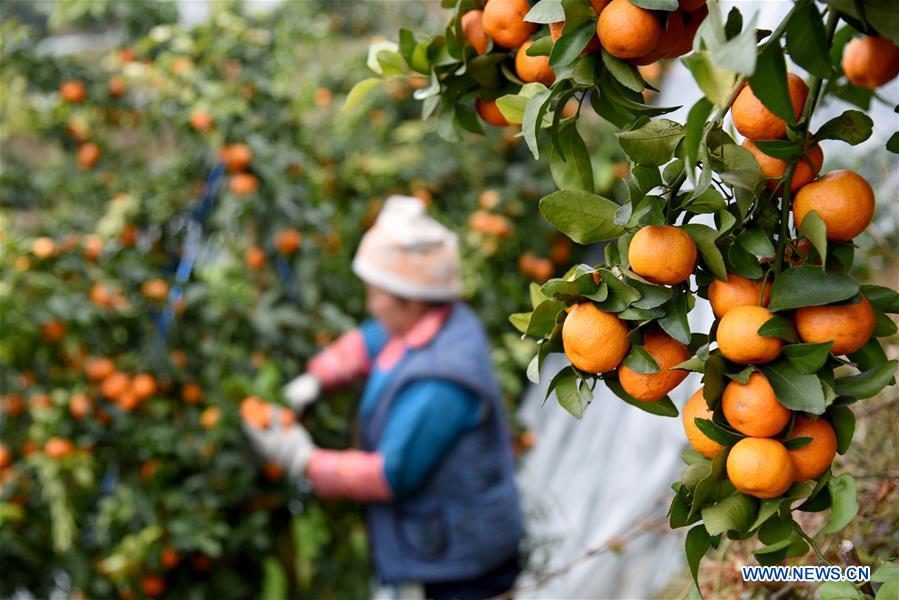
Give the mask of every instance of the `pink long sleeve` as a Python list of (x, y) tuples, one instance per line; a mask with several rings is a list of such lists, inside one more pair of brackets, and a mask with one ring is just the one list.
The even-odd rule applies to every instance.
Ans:
[(351, 450), (340, 451), (328, 450), (317, 450), (311, 457), (307, 466), (306, 473), (312, 483), (316, 495), (325, 499), (333, 499), (342, 498), (366, 502), (387, 502), (393, 498), (384, 470), (384, 458), (380, 453)]
[(322, 385), (323, 389), (328, 390), (337, 388), (368, 375), (371, 368), (371, 363), (361, 329), (353, 329), (322, 350), (311, 359), (307, 366), (307, 371), (316, 377)]

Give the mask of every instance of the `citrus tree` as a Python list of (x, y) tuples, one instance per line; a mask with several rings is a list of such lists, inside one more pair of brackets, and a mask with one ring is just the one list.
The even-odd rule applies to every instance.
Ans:
[[(270, 15), (244, 16), (238, 3), (216, 3), (209, 22), (186, 29), (153, 3), (124, 4), (68, 2), (51, 19), (50, 28), (121, 17), (130, 36), (122, 47), (68, 55), (46, 53), (44, 32), (5, 20), (2, 35), (2, 211), (0, 381), (0, 595), (23, 589), (43, 598), (56, 590), (89, 597), (247, 597), (261, 586), (272, 595), (363, 596), (368, 584), (366, 537), (357, 506), (319, 503), (253, 454), (239, 426), (239, 404), (249, 396), (279, 403), (281, 385), (320, 347), (365, 317), (362, 288), (348, 268), (358, 241), (389, 193), (415, 194), (462, 234), (466, 293), (485, 319), (506, 401), (516, 403), (535, 344), (510, 333), (506, 317), (528, 306), (518, 292), (521, 274), (541, 283), (581, 260), (581, 249), (531, 213), (528, 204), (551, 192), (548, 162), (534, 163), (516, 137), (499, 132), (464, 152), (442, 140), (439, 123), (421, 121), (416, 93), (427, 86), (424, 77), (392, 82), (348, 111), (337, 110), (365, 69), (368, 39), (357, 39), (382, 18), (418, 22), (414, 16), (356, 7), (328, 13), (315, 3), (288, 3)], [(352, 391), (316, 404), (304, 423), (323, 447), (349, 446), (356, 394)], [(593, 152), (609, 159), (595, 173), (598, 188), (611, 194), (621, 149), (598, 136), (587, 139)]]
[[(842, 530), (858, 511), (854, 477), (830, 471), (834, 458), (852, 444), (855, 402), (873, 397), (895, 382), (896, 360), (889, 360), (877, 339), (897, 332), (887, 313), (899, 313), (899, 293), (884, 286), (860, 284), (849, 274), (856, 251), (854, 241), (872, 221), (876, 197), (867, 179), (848, 169), (819, 174), (825, 153), (868, 140), (874, 124), (864, 110), (879, 99), (876, 90), (899, 74), (899, 22), (889, 1), (796, 1), (774, 30), (763, 30), (735, 8), (724, 16), (716, 0), (650, 0), (446, 0), (450, 21), (438, 35), (401, 28), (397, 41), (372, 44), (369, 63), (378, 76), (359, 81), (346, 102), (350, 107), (384, 82), (425, 76), (429, 86), (417, 91), (424, 117), (435, 117), (448, 138), (493, 127), (516, 127), (535, 159), (548, 155), (556, 190), (540, 199), (540, 213), (576, 244), (605, 243), (603, 264), (574, 266), (564, 276), (530, 288), (532, 311), (512, 314), (509, 321), (525, 336), (539, 341), (527, 375), (536, 383), (545, 357), (564, 352), (571, 364), (552, 376), (547, 388), (572, 415), (580, 418), (601, 383), (629, 405), (663, 417), (679, 416), (668, 395), (691, 371), (702, 374), (703, 384), (680, 411), (688, 443), (682, 480), (675, 482), (669, 517), (672, 528), (688, 527), (685, 552), (695, 581), (700, 559), (724, 538), (760, 540), (755, 559), (769, 565), (813, 551), (825, 562), (814, 538)], [(631, 164), (624, 197), (608, 198), (596, 186), (583, 118), (590, 111), (620, 129), (616, 139)], [(680, 123), (663, 116), (681, 107), (660, 107), (646, 101), (654, 90), (638, 66), (680, 57), (703, 94)], [(686, 317), (700, 296), (710, 301), (716, 320), (708, 331), (691, 331)], [(816, 109), (835, 97), (858, 105), (825, 123), (815, 122)], [(830, 512), (821, 532), (807, 533), (795, 519), (797, 512)], [(822, 588), (822, 593), (859, 597), (861, 592), (849, 584)], [(896, 593), (896, 580), (881, 586), (883, 598)], [(881, 151), (899, 152), (898, 132)], [(744, 139), (740, 144), (725, 123), (727, 115)], [(895, 565), (886, 565), (874, 580), (884, 582)], [(787, 59), (808, 74), (803, 78), (788, 69)]]

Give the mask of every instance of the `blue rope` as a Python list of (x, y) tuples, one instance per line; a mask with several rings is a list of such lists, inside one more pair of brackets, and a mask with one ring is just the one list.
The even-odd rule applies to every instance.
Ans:
[(187, 233), (181, 258), (175, 272), (175, 281), (170, 290), (166, 306), (157, 320), (157, 340), (160, 345), (164, 345), (166, 341), (175, 317), (175, 306), (183, 297), (184, 288), (191, 275), (199, 251), (203, 230), (203, 226), (213, 207), (225, 169), (224, 163), (219, 162), (212, 169), (205, 183), (202, 198), (191, 214), (187, 226)]

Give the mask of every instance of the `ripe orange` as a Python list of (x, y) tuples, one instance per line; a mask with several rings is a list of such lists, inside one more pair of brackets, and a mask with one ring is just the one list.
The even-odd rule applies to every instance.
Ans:
[(738, 306), (757, 306), (761, 298), (761, 306), (767, 307), (770, 301), (770, 297), (772, 284), (769, 280), (762, 291), (762, 280), (753, 281), (728, 272), (728, 282), (716, 279), (708, 286), (708, 299), (716, 317), (721, 318), (730, 310)]
[(505, 238), (510, 236), (512, 232), (512, 228), (508, 220), (501, 215), (494, 214), (484, 210), (477, 210), (471, 214), (469, 221), (469, 227), (474, 231), (483, 235), (489, 235)]
[(92, 411), (92, 404), (90, 399), (86, 394), (80, 393), (75, 393), (70, 399), (69, 406), (69, 410), (72, 416), (77, 420), (82, 420)]
[(758, 334), (758, 329), (766, 322), (775, 316), (765, 308), (753, 305), (736, 307), (728, 311), (720, 320), (716, 336), (719, 349), (726, 358), (738, 364), (751, 364), (766, 363), (775, 359), (780, 353), (784, 342), (778, 337), (765, 337)]
[(477, 54), (483, 54), (487, 52), (489, 40), (483, 26), (482, 22), (483, 12), (479, 10), (470, 10), (463, 15), (461, 19), (461, 25), (464, 36), (469, 45), (475, 48)]
[(708, 15), (708, 6), (704, 3), (692, 12), (681, 8), (684, 25), (684, 32), (677, 46), (669, 52), (669, 58), (675, 58), (691, 52), (695, 35), (700, 25)]
[(705, 435), (695, 423), (695, 419), (699, 418), (711, 420), (713, 416), (713, 412), (708, 406), (703, 396), (703, 389), (702, 387), (689, 398), (682, 411), (682, 420), (686, 436), (692, 448), (707, 458), (712, 458), (725, 447)]
[(850, 354), (857, 351), (870, 339), (875, 327), (875, 316), (869, 301), (863, 295), (858, 303), (839, 306), (817, 306), (800, 308), (795, 313), (794, 320), (799, 337), (804, 342), (811, 343), (834, 342), (830, 352), (835, 355)]
[(169, 287), (165, 281), (161, 279), (151, 279), (142, 283), (141, 288), (141, 293), (147, 298), (153, 300), (164, 300), (168, 297)]
[(128, 387), (116, 398), (112, 401), (125, 412), (132, 412), (141, 406), (142, 400), (135, 392), (132, 387)]
[(690, 12), (697, 10), (702, 7), (706, 5), (706, 0), (680, 0), (679, 5), (679, 9), (683, 11)]
[(254, 175), (246, 173), (237, 173), (232, 176), (230, 182), (229, 187), (232, 193), (239, 196), (249, 195), (255, 193), (259, 187), (259, 181)]
[(329, 88), (321, 87), (316, 89), (313, 95), (313, 99), (316, 105), (316, 106), (323, 107), (329, 106), (333, 100), (333, 94)]
[(114, 401), (128, 391), (131, 385), (131, 381), (127, 374), (118, 371), (111, 374), (104, 379), (101, 384), (100, 389), (101, 394), (108, 399)]
[(103, 239), (99, 235), (93, 234), (89, 234), (83, 237), (83, 254), (85, 259), (94, 263), (101, 256), (104, 245)]
[(29, 407), (35, 409), (48, 409), (52, 407), (53, 403), (51, 398), (48, 394), (44, 393), (34, 393), (29, 399)]
[(180, 562), (181, 558), (179, 553), (172, 546), (165, 546), (160, 553), (160, 565), (166, 570), (174, 569)]
[(766, 438), (747, 437), (740, 440), (731, 449), (726, 462), (726, 469), (728, 477), (736, 489), (743, 493), (762, 499), (774, 498), (786, 492), (793, 483), (793, 465), (789, 453), (784, 445), (777, 440)]
[(496, 104), (496, 100), (490, 100), (483, 98), (477, 98), (475, 102), (476, 109), (480, 117), (489, 124), (500, 127), (510, 126), (510, 124), (499, 110)]
[(215, 428), (218, 424), (221, 418), (221, 409), (216, 406), (205, 408), (200, 414), (199, 421), (202, 428), (209, 430)]
[(151, 598), (159, 597), (165, 594), (167, 587), (165, 580), (161, 577), (154, 575), (146, 575), (141, 578), (140, 583), (141, 590), (144, 595)]
[(68, 103), (79, 103), (85, 100), (86, 96), (86, 89), (85, 85), (82, 81), (74, 80), (63, 82), (60, 88), (60, 94), (63, 100)]
[[(791, 183), (791, 192), (795, 192), (813, 180), (820, 170), (824, 159), (823, 152), (818, 144), (815, 144), (808, 149), (808, 153), (797, 162)], [(778, 180), (782, 178), (786, 172), (788, 165), (788, 161), (765, 155), (751, 140), (747, 139), (740, 144), (752, 153), (761, 170), (762, 174), (769, 179), (767, 185), (769, 189), (774, 189), (778, 184)]]
[(47, 440), (44, 447), (44, 452), (46, 456), (52, 459), (61, 459), (73, 453), (75, 449), (75, 447), (71, 440), (62, 437), (54, 436)]
[(210, 114), (204, 110), (194, 110), (189, 117), (189, 125), (195, 130), (199, 132), (204, 132), (212, 128), (214, 121)]
[[(581, 52), (581, 56), (597, 52), (602, 48), (601, 42), (595, 33)], [(558, 41), (562, 36), (565, 24), (565, 20), (553, 23), (549, 23), (549, 27), (550, 35), (553, 42)], [(601, 9), (595, 9), (596, 3), (594, 1), (594, 11), (598, 14)], [(604, 0), (606, 5), (609, 0)]]
[(156, 380), (154, 376), (148, 373), (140, 373), (133, 378), (131, 385), (132, 392), (136, 395), (139, 400), (143, 400), (152, 396), (157, 392), (158, 388)]
[(639, 400), (649, 402), (657, 401), (680, 384), (688, 375), (687, 371), (670, 369), (674, 366), (689, 359), (690, 355), (688, 348), (683, 344), (660, 331), (650, 331), (643, 334), (644, 349), (649, 353), (659, 366), (659, 372), (647, 374), (636, 373), (625, 365), (619, 366), (619, 380), (626, 393)]
[(21, 395), (15, 393), (0, 397), (0, 412), (1, 412), (12, 417), (20, 415), (24, 410), (24, 402)]
[(203, 396), (202, 388), (196, 382), (188, 382), (183, 387), (181, 393), (181, 397), (184, 402), (190, 405), (196, 405), (202, 400)]
[(262, 468), (262, 473), (265, 479), (274, 482), (283, 479), (285, 471), (284, 467), (275, 461), (267, 461)]
[(11, 451), (0, 441), (0, 469), (3, 469), (9, 466), (13, 461), (13, 456)]
[(184, 57), (176, 57), (172, 62), (170, 67), (172, 74), (179, 75), (188, 71), (193, 67), (193, 62), (190, 58)]
[(526, 252), (519, 257), (517, 265), (520, 273), (536, 281), (545, 281), (551, 277), (555, 271), (555, 266), (551, 260), (537, 256), (530, 252)]
[(240, 407), (240, 412), (242, 419), (252, 426), (260, 428), (267, 428), (276, 410), (280, 419), (280, 423), (282, 427), (290, 427), (295, 421), (295, 415), (290, 411), (268, 403), (255, 396), (250, 396), (243, 400)]
[(126, 247), (133, 247), (136, 242), (138, 233), (138, 227), (133, 224), (127, 224), (122, 230), (119, 237), (121, 244)]
[(35, 256), (40, 259), (45, 259), (54, 255), (56, 251), (55, 243), (53, 239), (49, 237), (39, 237), (34, 240), (32, 244), (32, 251)]
[(252, 149), (246, 144), (242, 143), (238, 143), (224, 147), (220, 153), (220, 157), (226, 164), (228, 171), (233, 173), (243, 171), (252, 163), (253, 155)]
[(44, 340), (50, 343), (58, 343), (64, 338), (67, 332), (67, 328), (65, 324), (58, 320), (51, 320), (42, 324), (41, 329), (42, 336)]
[(553, 243), (550, 254), (553, 262), (560, 266), (568, 264), (571, 260), (573, 244), (567, 237), (560, 237), (557, 241)]
[(601, 312), (591, 301), (572, 306), (563, 324), (562, 337), (564, 352), (573, 365), (580, 370), (591, 373), (603, 373), (613, 370), (620, 364), (630, 347), (627, 325), (617, 315)]
[[(685, 28), (683, 15), (679, 11), (667, 12), (665, 25), (662, 29), (658, 41), (652, 50), (647, 54), (632, 61), (636, 64), (642, 66), (650, 65), (663, 58), (673, 56), (679, 47), (685, 32)], [(653, 79), (644, 77), (648, 80)]]
[(516, 72), (519, 78), (526, 83), (535, 82), (539, 82), (548, 87), (552, 85), (555, 80), (555, 75), (549, 65), (549, 56), (529, 56), (525, 53), (532, 43), (529, 39), (517, 50), (515, 61)]
[(627, 59), (639, 58), (648, 54), (654, 49), (662, 33), (662, 27), (653, 12), (634, 5), (628, 0), (613, 0), (601, 11), (597, 24), (597, 34), (603, 46), (608, 53), (618, 58)]
[(754, 371), (745, 385), (735, 381), (728, 383), (722, 397), (722, 408), (724, 416), (732, 427), (745, 435), (753, 437), (768, 437), (776, 435), (789, 423), (791, 411), (782, 405), (777, 398), (773, 389), (764, 375)]
[(280, 231), (275, 235), (274, 244), (280, 254), (294, 254), (300, 247), (302, 240), (302, 236), (300, 232), (293, 228), (288, 228)]
[[(740, 92), (733, 104), (731, 113), (734, 125), (740, 133), (751, 140), (771, 140), (786, 137), (786, 125), (785, 121), (768, 110), (756, 96), (748, 83)], [(809, 90), (804, 81), (797, 75), (790, 73), (787, 79), (789, 93), (793, 109), (797, 118), (801, 115)]]
[(524, 21), (524, 17), (531, 8), (526, 0), (493, 0), (484, 7), (482, 17), (483, 30), (496, 44), (505, 48), (517, 48), (527, 41), (537, 28), (536, 24)]
[(827, 240), (843, 242), (850, 241), (867, 227), (873, 216), (875, 200), (873, 190), (866, 180), (855, 172), (847, 170), (835, 170), (826, 174), (816, 181), (805, 186), (797, 193), (793, 203), (793, 215), (798, 230), (806, 214), (815, 210), (827, 226)]
[(120, 97), (124, 95), (127, 90), (127, 85), (125, 79), (121, 76), (118, 75), (111, 77), (108, 83), (108, 90), (110, 95), (114, 97)]
[(266, 258), (264, 251), (260, 248), (256, 246), (252, 246), (246, 250), (244, 257), (245, 265), (251, 269), (256, 270), (260, 269), (265, 266)]
[(872, 90), (889, 82), (899, 74), (899, 48), (889, 39), (876, 36), (864, 36), (852, 40), (845, 47), (842, 60), (842, 68), (850, 82), (857, 86), (867, 88)]
[(79, 147), (76, 158), (78, 165), (81, 170), (89, 170), (98, 162), (102, 154), (100, 147), (96, 143), (88, 142)]
[(795, 480), (801, 482), (816, 478), (826, 471), (836, 457), (837, 443), (836, 435), (832, 425), (821, 416), (813, 420), (802, 416), (797, 416), (790, 435), (790, 439), (805, 437), (811, 437), (813, 441), (800, 448), (789, 451), (795, 469), (794, 474)]
[(687, 280), (695, 268), (697, 257), (697, 248), (695, 242), (684, 230), (665, 224), (664, 226), (646, 226), (639, 230), (631, 240), (628, 251), (628, 258), (632, 271), (654, 283), (674, 286)]

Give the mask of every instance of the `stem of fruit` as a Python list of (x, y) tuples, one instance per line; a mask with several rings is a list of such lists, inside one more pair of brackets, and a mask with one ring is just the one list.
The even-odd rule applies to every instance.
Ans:
[[(775, 268), (775, 274), (779, 274), (782, 269), (785, 250), (789, 237), (789, 216), (791, 208), (791, 190), (792, 180), (799, 157), (791, 162), (782, 181), (783, 194), (781, 201), (780, 233), (778, 238)], [(807, 135), (812, 115), (816, 107), (824, 80), (813, 75), (810, 79), (809, 91), (803, 111), (796, 128), (799, 135)], [(840, 15), (835, 11), (829, 11), (826, 27), (828, 46), (832, 43), (833, 38)]]

